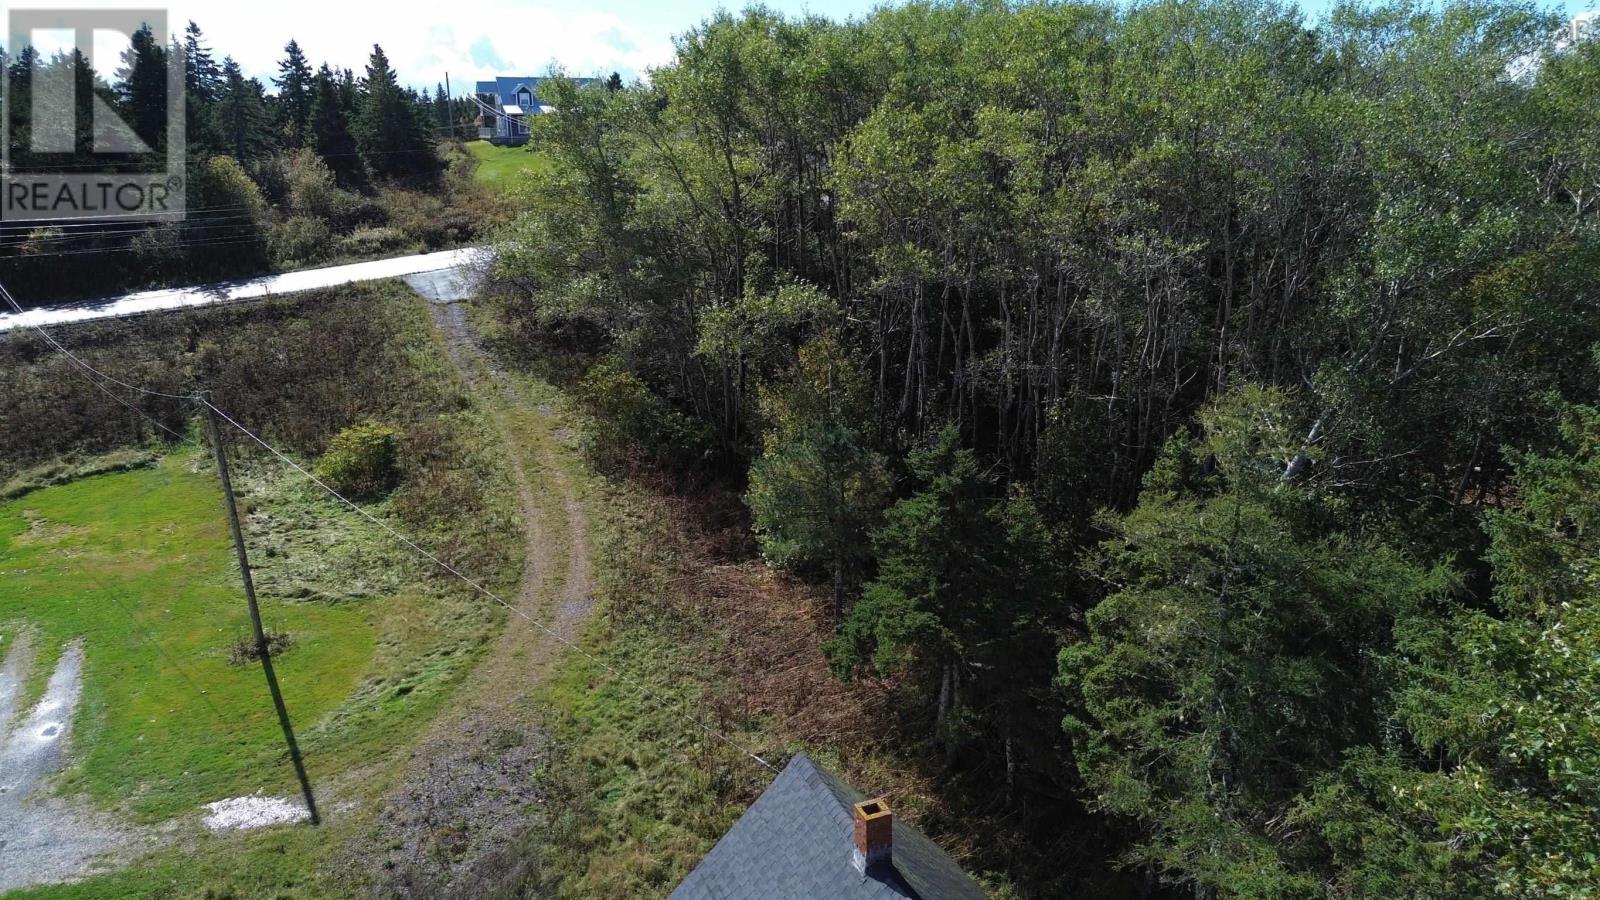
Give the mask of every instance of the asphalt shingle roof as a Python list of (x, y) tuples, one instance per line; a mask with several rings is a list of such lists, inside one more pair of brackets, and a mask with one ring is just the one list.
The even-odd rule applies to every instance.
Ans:
[[(500, 76), (494, 79), (476, 82), (476, 93), (497, 95), (500, 103), (515, 103), (517, 90), (525, 86), (533, 95), (532, 106), (536, 108), (543, 103), (538, 97), (539, 85), (546, 78), (529, 76)], [(581, 86), (594, 82), (595, 78), (576, 78), (571, 79)]]
[(670, 900), (787, 900), (835, 900), (913, 898), (920, 900), (982, 900), (984, 892), (945, 852), (914, 828), (895, 820), (891, 863), (870, 867), (863, 873), (853, 865), (853, 805), (867, 798), (801, 754), (797, 755), (671, 895)]

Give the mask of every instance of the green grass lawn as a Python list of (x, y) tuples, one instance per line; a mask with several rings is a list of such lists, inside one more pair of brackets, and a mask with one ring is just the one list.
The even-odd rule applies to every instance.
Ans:
[[(227, 650), (250, 630), (210, 453), (132, 445), (101, 455), (70, 455), (21, 471), (0, 485), (0, 648), (26, 627), (38, 652), (23, 703), (38, 697), (62, 648), (77, 638), (86, 646), (84, 693), (56, 792), (94, 803), (137, 832), (167, 837), (127, 865), (74, 883), (42, 886), (15, 894), (27, 898), (263, 897), (340, 898), (367, 894), (364, 869), (347, 856), (407, 767), (416, 734), (449, 705), (503, 619), (503, 611), (454, 579), (440, 578), (418, 555), (241, 439), (234, 444), (234, 480), (266, 624), (295, 640), (276, 665), (324, 817), (324, 825), (210, 834), (199, 825), (202, 803), (254, 792), (293, 797), (298, 792), (259, 667), (230, 665)], [(499, 433), (457, 378), (422, 300), (396, 281), (316, 296), (196, 312), (197, 327), (231, 337), (278, 304), (277, 332), (289, 335), (306, 315), (319, 327), (342, 332), (349, 323), (315, 316), (344, 302), (385, 327), (364, 332), (394, 350), (371, 369), (381, 406), (362, 406), (322, 394), (328, 382), (369, 377), (364, 372), (275, 372), (264, 377), (295, 385), (295, 404), (236, 399), (245, 418), (268, 432), (295, 424), (302, 391), (315, 415), (335, 416), (337, 426), (372, 415), (426, 438), (427, 466), (408, 474), (394, 494), (364, 507), (503, 593), (514, 591), (523, 557), (516, 493), (507, 485)], [(119, 348), (121, 358), (164, 359), (179, 339), (148, 324)]]
[(544, 173), (550, 170), (552, 163), (548, 157), (526, 145), (515, 147), (496, 146), (486, 141), (472, 141), (466, 145), (478, 163), (474, 176), (477, 181), (495, 188), (510, 188), (524, 181), (527, 173)]
[[(191, 811), (205, 802), (260, 790), (282, 793), (292, 789), (292, 775), (283, 761), (281, 738), (259, 666), (230, 664), (228, 647), (250, 631), (217, 486), (203, 455), (185, 453), (166, 457), (152, 467), (92, 477), (36, 491), (0, 506), (0, 630), (9, 642), (20, 628), (30, 628), (38, 651), (27, 689), (36, 698), (64, 644), (81, 637), (85, 648), (84, 690), (72, 744), (74, 757), (61, 787), (149, 820)], [(276, 663), (292, 716), (307, 729), (347, 698), (368, 668), (378, 637), (365, 604), (266, 600), (262, 611), (269, 628), (291, 634), (294, 644)]]

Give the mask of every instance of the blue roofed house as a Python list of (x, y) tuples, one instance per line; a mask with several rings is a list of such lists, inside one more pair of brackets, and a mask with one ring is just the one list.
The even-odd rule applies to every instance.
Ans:
[(885, 798), (868, 799), (800, 752), (670, 896), (669, 900), (984, 900), (984, 890), (932, 840), (894, 816)]
[[(544, 78), (528, 76), (500, 76), (494, 79), (477, 81), (475, 90), (480, 106), (480, 137), (498, 144), (521, 144), (528, 140), (530, 118), (552, 110), (538, 95), (539, 87)], [(580, 85), (586, 85), (597, 80), (592, 78), (570, 79)]]

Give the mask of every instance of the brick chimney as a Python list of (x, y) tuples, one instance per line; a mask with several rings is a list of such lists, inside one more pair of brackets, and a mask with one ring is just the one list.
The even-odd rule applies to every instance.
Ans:
[(852, 860), (858, 871), (865, 872), (869, 867), (890, 863), (892, 859), (893, 815), (886, 798), (879, 797), (855, 804), (853, 817), (854, 845)]

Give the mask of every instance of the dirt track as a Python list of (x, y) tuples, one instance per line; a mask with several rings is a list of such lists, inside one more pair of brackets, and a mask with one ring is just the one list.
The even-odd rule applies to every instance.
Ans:
[(96, 862), (106, 862), (129, 843), (130, 835), (78, 803), (49, 796), (45, 788), (61, 762), (80, 694), (84, 651), (78, 641), (64, 648), (42, 696), (27, 715), (21, 715), (15, 708), (33, 656), (27, 631), (23, 632), (6, 647), (0, 647), (0, 783), (0, 892), (79, 877), (89, 871)]
[(470, 896), (499, 875), (530, 823), (539, 800), (532, 779), (545, 745), (531, 695), (565, 648), (546, 628), (568, 641), (575, 639), (591, 608), (586, 524), (576, 487), (560, 463), (549, 412), (524, 402), (513, 385), (473, 343), (460, 304), (433, 301), (429, 309), (453, 362), (490, 412), (504, 442), (524, 525), (527, 558), (514, 602), (517, 609), (467, 681), (453, 710), (438, 718), (412, 752), (402, 786), (387, 798), (375, 833), (355, 851), (374, 868), (374, 894), (389, 897)]

